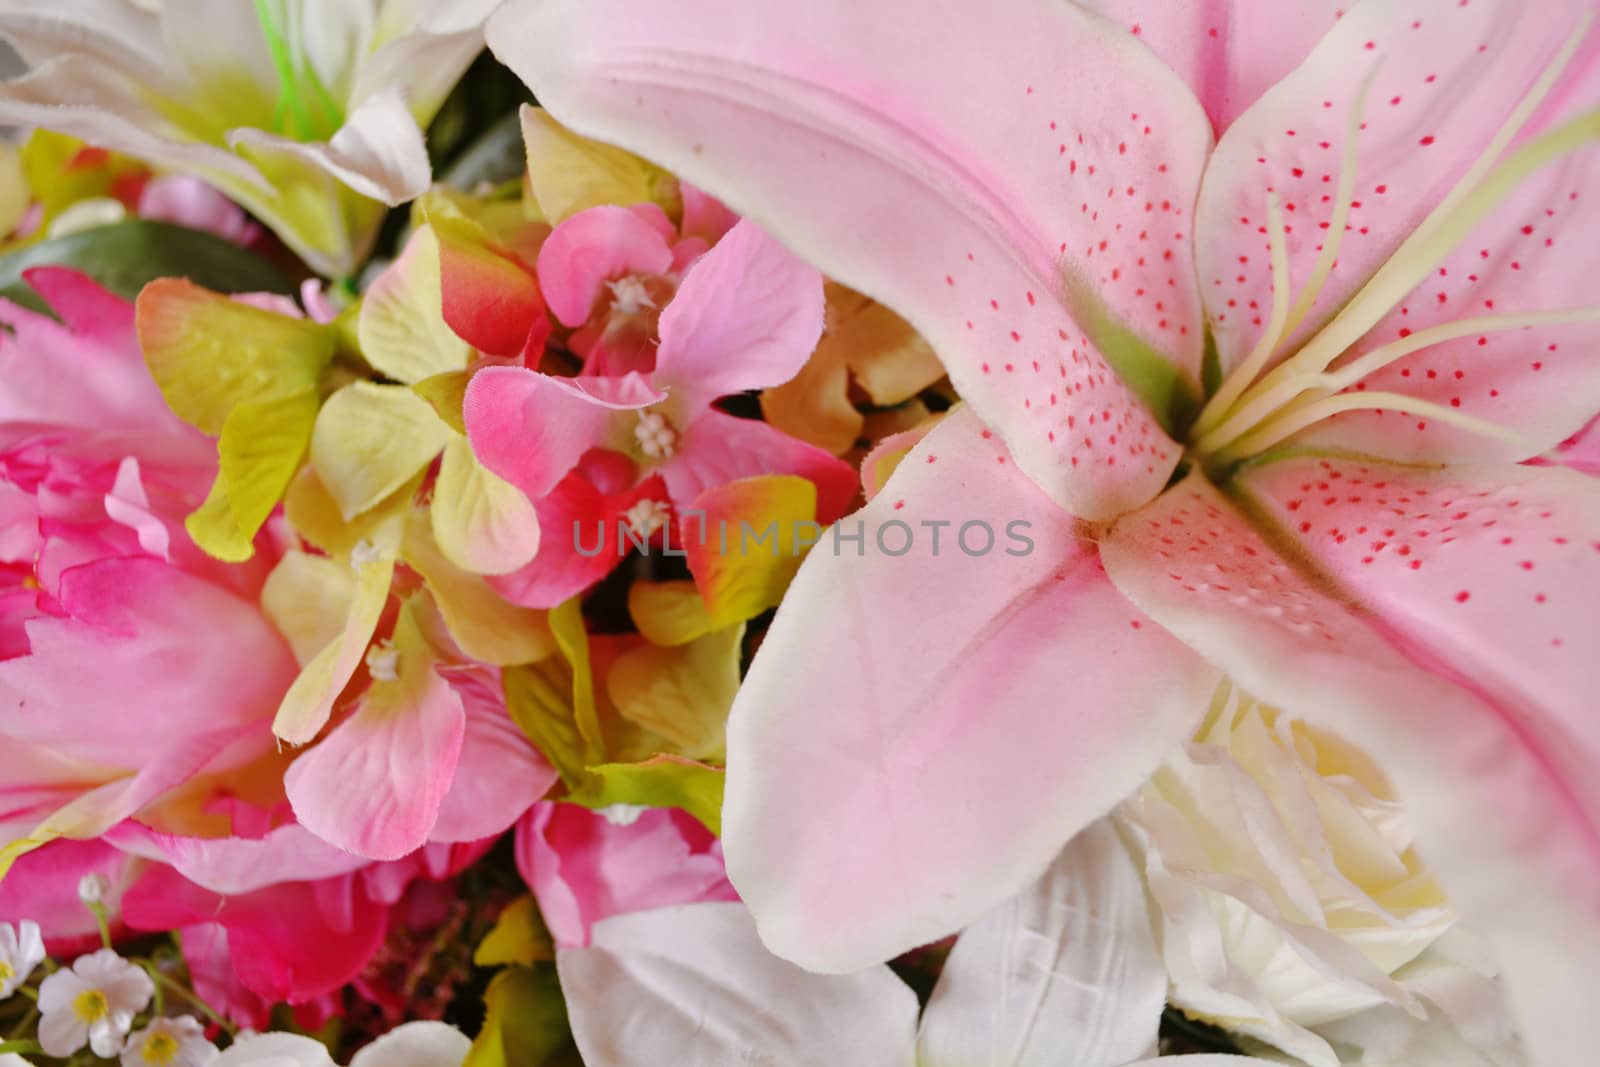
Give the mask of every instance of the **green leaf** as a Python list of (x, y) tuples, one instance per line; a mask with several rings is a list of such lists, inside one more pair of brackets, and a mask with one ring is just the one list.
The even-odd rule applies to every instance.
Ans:
[(278, 269), (263, 258), (210, 233), (150, 220), (130, 220), (37, 243), (0, 257), (0, 296), (36, 311), (49, 312), (45, 304), (23, 280), (24, 270), (49, 265), (74, 268), (113, 292), (132, 300), (146, 284), (160, 277), (185, 277), (208, 288), (227, 293), (262, 291), (288, 294), (293, 286)]
[(569, 799), (593, 808), (601, 808), (616, 804), (625, 804), (656, 808), (680, 808), (695, 818), (720, 837), (720, 816), (724, 786), (724, 773), (721, 769), (670, 754), (659, 754), (645, 762), (626, 764), (616, 762), (589, 767), (596, 783)]
[(483, 1027), (461, 1067), (554, 1067), (579, 1062), (572, 1044), (564, 1002), (556, 975), (549, 966), (537, 968), (514, 966), (502, 971), (492, 980), (485, 994), (486, 1017)]

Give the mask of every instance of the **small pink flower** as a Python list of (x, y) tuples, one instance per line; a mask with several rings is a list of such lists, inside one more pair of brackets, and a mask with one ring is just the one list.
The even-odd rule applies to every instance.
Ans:
[[(782, 383), (797, 373), (814, 348), (822, 328), (822, 277), (795, 259), (752, 223), (742, 222), (694, 262), (659, 318), (659, 345), (644, 369), (564, 378), (515, 367), (488, 367), (475, 375), (466, 396), (465, 419), (474, 450), (484, 465), (522, 490), (541, 507), (541, 527), (552, 531), (527, 572), (498, 580), (499, 588), (529, 606), (551, 606), (583, 586), (543, 578), (552, 572), (603, 575), (617, 560), (616, 552), (578, 552), (577, 538), (592, 533), (583, 520), (621, 518), (645, 498), (682, 510), (705, 489), (747, 476), (782, 472), (807, 477), (818, 483), (820, 522), (839, 516), (855, 494), (854, 475), (834, 457), (756, 420), (736, 418), (713, 406), (721, 397)], [(675, 254), (655, 227), (628, 209), (594, 208), (572, 217), (547, 240), (540, 255), (541, 280), (552, 311), (565, 322), (586, 320), (598, 300), (639, 313), (652, 290), (638, 271), (667, 271)], [(662, 496), (624, 495), (653, 477), (661, 479)], [(593, 470), (597, 461), (607, 469), (577, 485), (567, 480), (575, 470)], [(569, 264), (557, 285), (552, 261)], [(565, 246), (582, 241), (583, 255)]]

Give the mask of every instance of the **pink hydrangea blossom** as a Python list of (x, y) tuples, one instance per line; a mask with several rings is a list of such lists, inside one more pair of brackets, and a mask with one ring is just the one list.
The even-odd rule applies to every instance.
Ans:
[[(822, 332), (822, 278), (749, 222), (736, 225), (707, 252), (701, 237), (667, 244), (672, 229), (658, 209), (596, 207), (569, 218), (544, 241), (539, 258), (540, 284), (553, 314), (566, 324), (588, 323), (598, 306), (603, 320), (593, 343), (643, 319), (654, 325), (654, 304), (664, 289), (672, 294), (659, 315), (659, 344), (622, 349), (614, 337), (575, 377), (560, 377), (517, 367), (491, 367), (476, 373), (466, 395), (465, 419), (474, 450), (486, 467), (523, 490), (538, 507), (541, 527), (550, 531), (533, 563), (495, 584), (520, 604), (551, 607), (615, 567), (619, 520), (639, 538), (652, 537), (662, 523), (640, 521), (651, 501), (663, 520), (707, 489), (745, 476), (775, 473), (799, 474), (818, 483), (820, 521), (836, 519), (856, 493), (850, 469), (830, 455), (758, 421), (734, 417), (713, 406), (720, 397), (782, 383), (799, 371)], [(659, 278), (681, 268), (684, 257), (693, 261), (675, 292)]]

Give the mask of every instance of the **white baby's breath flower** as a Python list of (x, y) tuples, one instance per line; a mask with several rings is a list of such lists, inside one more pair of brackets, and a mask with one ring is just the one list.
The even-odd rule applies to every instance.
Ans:
[(9, 923), (0, 923), (0, 999), (8, 998), (25, 983), (29, 975), (44, 959), (46, 955), (39, 926), (35, 921), (24, 920), (14, 927)]
[(78, 884), (78, 897), (86, 905), (100, 904), (110, 887), (109, 879), (103, 873), (91, 872), (81, 877)]
[(38, 1042), (49, 1056), (66, 1057), (88, 1044), (94, 1054), (107, 1059), (120, 1053), (134, 1017), (146, 1007), (155, 991), (152, 980), (141, 968), (123, 959), (110, 949), (102, 949), (78, 958), (70, 969), (59, 970), (45, 979), (39, 989), (38, 1007), (41, 1013)]
[(205, 1038), (203, 1027), (193, 1016), (154, 1019), (147, 1027), (130, 1036), (121, 1055), (121, 1067), (205, 1067), (217, 1057), (218, 1049)]
[(1415, 854), (1408, 820), (1383, 773), (1364, 753), (1333, 735), (1289, 717), (1224, 683), (1195, 739), (1118, 810), (1119, 818), (1143, 848), (1146, 883), (1159, 916), (1158, 930), (1171, 984), (1170, 1002), (1190, 1015), (1275, 1046), (1316, 1067), (1368, 1061), (1374, 1049), (1442, 1047), (1453, 1032), (1481, 1050), (1481, 1060), (1408, 1059), (1407, 1064), (1516, 1064), (1519, 1057), (1500, 989), (1443, 891)]

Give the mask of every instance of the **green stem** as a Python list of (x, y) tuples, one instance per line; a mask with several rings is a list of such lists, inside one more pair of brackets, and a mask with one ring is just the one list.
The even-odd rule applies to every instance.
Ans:
[(99, 902), (91, 902), (86, 905), (95, 918), (102, 942), (103, 947), (109, 949), (113, 946), (109, 929), (107, 911), (103, 904)]
[(158, 990), (164, 988), (194, 1007), (208, 1019), (232, 1035), (236, 1034), (236, 1027), (220, 1015), (204, 1001), (191, 991), (163, 973), (152, 964), (146, 964), (146, 969), (156, 983)]
[(20, 1035), (28, 1031), (39, 1017), (39, 1012), (36, 1006), (31, 1006), (27, 1012), (7, 1036), (6, 1040), (13, 1040), (20, 1039)]
[(29, 1040), (11, 1040), (0, 1042), (0, 1054), (14, 1053), (19, 1054), (35, 1054), (42, 1053), (42, 1048), (37, 1041)]

